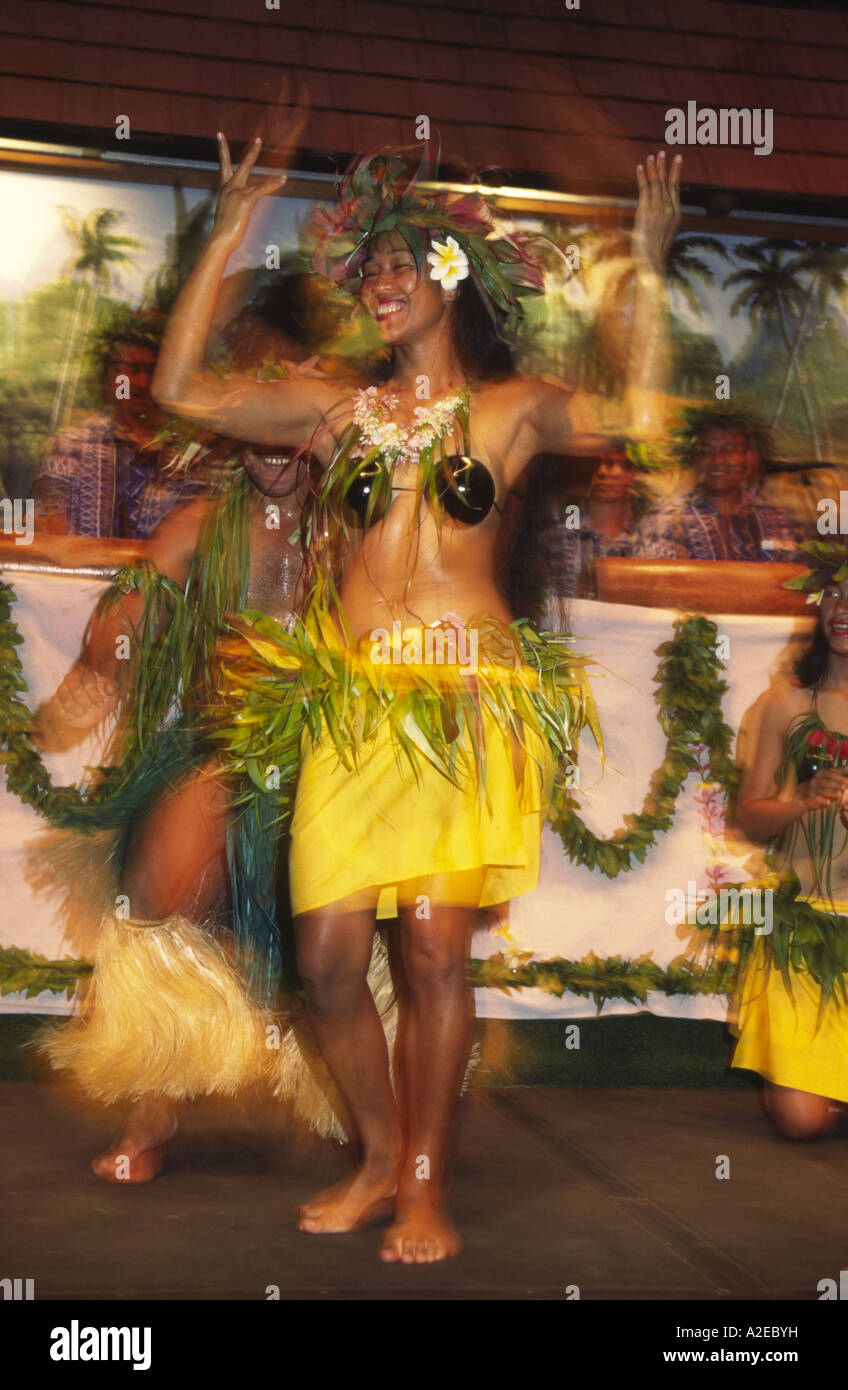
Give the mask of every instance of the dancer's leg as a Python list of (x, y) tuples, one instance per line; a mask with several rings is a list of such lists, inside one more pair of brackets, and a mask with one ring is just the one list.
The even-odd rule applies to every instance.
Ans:
[[(474, 1025), (473, 991), (468, 980), (468, 959), (476, 907), (468, 905), (479, 900), (482, 873), (449, 875), (450, 884), (432, 883), (423, 901), (400, 910), (401, 945), (406, 981), (406, 992), (402, 1034), (405, 1089), (406, 1144), (398, 1185), (395, 1220), (382, 1240), (381, 1259), (391, 1262), (431, 1262), (457, 1254), (462, 1244), (448, 1213), (445, 1197), (445, 1162), (451, 1127), (472, 1045)], [(428, 915), (422, 915), (421, 902), (426, 902)]]
[(161, 797), (131, 830), (120, 890), (128, 897), (130, 917), (156, 921), (180, 912), (198, 921), (212, 908), (227, 884), (226, 842), (227, 814), (231, 791), (214, 763), (208, 763), (189, 776), (179, 786)]
[[(212, 763), (191, 775), (174, 791), (160, 798), (132, 830), (120, 887), (129, 900), (130, 917), (156, 922), (179, 913), (199, 919), (212, 909), (226, 887), (227, 786)], [(94, 1173), (111, 1181), (142, 1183), (153, 1179), (164, 1165), (164, 1145), (177, 1129), (177, 1112), (173, 1103), (152, 1095), (137, 1102), (127, 1114), (112, 1145), (91, 1162)]]
[(782, 1137), (796, 1141), (811, 1140), (828, 1134), (834, 1127), (838, 1118), (839, 1108), (835, 1103), (826, 1097), (766, 1082), (763, 1094), (763, 1108)]
[(395, 1190), (401, 1147), (399, 1120), (390, 1077), (388, 1053), (384, 1031), (367, 981), (375, 924), (374, 908), (338, 905), (297, 915), (294, 920), (299, 972), (305, 988), (308, 1018), (323, 1056), (351, 1112), (361, 1145), (361, 1161), (351, 1177), (320, 1193), (299, 1209), (299, 1227), (311, 1233), (340, 1232), (354, 1229), (385, 1210)]

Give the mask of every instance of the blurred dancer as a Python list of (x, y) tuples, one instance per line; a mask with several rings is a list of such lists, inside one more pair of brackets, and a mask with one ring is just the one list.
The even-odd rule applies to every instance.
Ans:
[[(216, 678), (211, 662), (215, 642), (226, 629), (226, 612), (250, 606), (289, 628), (303, 596), (303, 553), (298, 539), (303, 502), (309, 487), (307, 459), (282, 449), (261, 451), (219, 440), (197, 465), (218, 493), (179, 506), (155, 529), (145, 556), (149, 572), (160, 577), (155, 585), (137, 587), (121, 576), (89, 627), (83, 653), (35, 722), (41, 746), (54, 750), (73, 745), (112, 715), (120, 702), (129, 721), (155, 722), (156, 701), (138, 699), (153, 681), (173, 690), (184, 711), (182, 719), (151, 730), (146, 770), (107, 804), (108, 823), (122, 827), (116, 854), (121, 866), (114, 888), (126, 899), (131, 917), (101, 930), (100, 955), (118, 931), (131, 942), (160, 940), (161, 951), (173, 952), (176, 940), (188, 950), (211, 953), (210, 970), (222, 964), (198, 928), (235, 926), (243, 973), (252, 973), (262, 1004), (274, 1006), (279, 952), (272, 858), (261, 886), (251, 882), (243, 851), (259, 832), (252, 826), (247, 837), (230, 807), (238, 787), (223, 771), (213, 743), (183, 727), (186, 715), (211, 701)], [(80, 1028), (61, 1029), (46, 1046), (55, 1065), (73, 1072), (89, 1094), (110, 1102), (127, 1098), (135, 1101), (113, 1145), (92, 1164), (98, 1175), (121, 1182), (148, 1182), (164, 1162), (164, 1143), (176, 1129), (176, 1101), (209, 1090), (229, 1088), (225, 1068), (210, 1076), (193, 1064), (189, 1083), (168, 1048), (168, 1038), (179, 1025), (162, 993), (151, 999), (145, 1032), (139, 1023), (140, 1004), (132, 1003), (138, 1045), (131, 1049), (124, 1029), (121, 1066), (84, 1068), (95, 1039), (106, 1053), (113, 1032), (122, 1032), (126, 1005), (108, 993), (108, 971), (97, 970), (94, 1002)], [(317, 360), (309, 351), (314, 333), (293, 306), (302, 301), (297, 277), (287, 277), (248, 305), (226, 329), (229, 354), (244, 369), (276, 372), (285, 358), (288, 371), (315, 370)], [(182, 638), (163, 651), (161, 642), (169, 617), (161, 611), (161, 584), (183, 592), (192, 618)], [(146, 631), (152, 642), (143, 670), (121, 656)], [(318, 1127), (305, 1090), (301, 1085), (297, 1113)], [(128, 974), (132, 950), (124, 948), (123, 969)], [(93, 809), (91, 824), (103, 824), (103, 813)], [(180, 1013), (185, 1005), (177, 992), (172, 1004)]]
[[(228, 928), (239, 891), (238, 830), (230, 810), (236, 789), (211, 742), (179, 721), (163, 728), (142, 776), (110, 813), (123, 826), (116, 849), (120, 867), (114, 890), (126, 900), (128, 916), (103, 928), (98, 950), (118, 949), (120, 939), (143, 936), (147, 949), (161, 936), (160, 949), (209, 954), (208, 967), (223, 965), (214, 939), (204, 940), (203, 927)], [(213, 502), (197, 500), (176, 509), (156, 531), (148, 556), (149, 565), (208, 612), (199, 615), (219, 637), (225, 628), (225, 610), (210, 611), (209, 592), (232, 609), (250, 606), (289, 626), (302, 598), (302, 552), (291, 538), (298, 530), (307, 481), (305, 460), (263, 459), (246, 450), (240, 455), (247, 474), (228, 497)], [(187, 1081), (169, 1048), (169, 1039), (181, 1022), (185, 1001), (150, 986), (149, 998), (130, 1001), (136, 1037), (125, 1029), (125, 1005), (103, 990), (107, 972), (97, 970), (93, 1011), (78, 1028), (73, 1024), (55, 1033), (47, 1049), (56, 1067), (71, 1070), (89, 1094), (107, 1102), (129, 1099), (134, 1102), (112, 1146), (92, 1163), (98, 1175), (121, 1182), (148, 1182), (164, 1164), (164, 1143), (176, 1130), (176, 1102), (207, 1091), (232, 1089), (225, 1069), (213, 1063), (211, 1077), (196, 1063)], [(103, 610), (90, 626), (83, 654), (51, 700), (39, 710), (36, 724), (42, 748), (65, 748), (109, 718), (122, 698), (131, 706), (138, 665), (116, 658), (121, 639), (133, 641), (150, 615), (147, 595), (131, 591)], [(279, 951), (273, 883), (267, 874), (260, 911), (263, 941), (248, 940), (241, 965), (253, 963), (263, 982), (271, 979)], [(122, 1036), (121, 1064), (87, 1073), (83, 1059), (97, 1038), (105, 1053), (114, 1029)], [(210, 700), (208, 652), (200, 652), (186, 696), (186, 713)], [(249, 556), (246, 573), (239, 574), (239, 529), (245, 529)], [(243, 1026), (255, 1034), (249, 1009), (244, 1008)], [(262, 999), (269, 1007), (275, 1002), (269, 986)], [(275, 526), (268, 527), (270, 504)], [(204, 1026), (215, 1026), (210, 1012)]]
[[(360, 160), (345, 180), (337, 208), (315, 215), (315, 267), (349, 289), (379, 328), (384, 348), (378, 382), (364, 390), (319, 382), (220, 382), (203, 364), (220, 279), (259, 199), (282, 188), (285, 176), (249, 183), (260, 142), (255, 142), (233, 172), (226, 140), (220, 137), (221, 189), (213, 233), (168, 322), (152, 391), (159, 404), (234, 436), (261, 442), (282, 437), (309, 448), (323, 470), (307, 527), (313, 566), (309, 609), (290, 639), (270, 624), (246, 621), (228, 657), (232, 757), (239, 764), (276, 757), (279, 701), (292, 682), (306, 709), (289, 864), (299, 966), (321, 1050), (350, 1108), (362, 1146), (362, 1161), (349, 1179), (318, 1195), (300, 1211), (301, 1230), (347, 1232), (387, 1210), (394, 1216), (380, 1249), (384, 1261), (429, 1262), (457, 1253), (461, 1244), (444, 1199), (444, 1162), (451, 1122), (471, 1044), (474, 1007), (465, 969), (475, 910), (530, 889), (538, 879), (539, 838), (555, 761), (569, 754), (592, 701), (578, 662), (565, 644), (514, 623), (494, 579), (494, 555), (504, 497), (538, 451), (597, 453), (602, 441), (585, 430), (579, 398), (543, 381), (516, 376), (504, 335), (522, 292), (539, 291), (543, 280), (530, 248), (520, 236), (495, 236), (484, 199), (427, 192), (396, 156)], [(648, 395), (663, 361), (664, 260), (679, 218), (678, 161), (668, 177), (662, 155), (638, 170), (640, 196), (633, 241), (637, 280), (627, 402), (628, 432), (645, 431)], [(398, 915), (407, 994), (400, 1111), (392, 1091), (386, 1043), (365, 978), (377, 916)], [(426, 656), (435, 632), (448, 655), (441, 663)]]
[(789, 1139), (811, 1139), (829, 1131), (835, 1123), (841, 1103), (848, 1103), (848, 976), (844, 946), (848, 924), (848, 608), (848, 553), (843, 546), (817, 544), (809, 573), (787, 587), (802, 588), (817, 599), (819, 619), (816, 632), (797, 664), (796, 682), (776, 684), (765, 700), (756, 748), (740, 793), (739, 824), (749, 839), (770, 845), (770, 863), (781, 875), (775, 895), (772, 930), (755, 940), (742, 978), (738, 1004), (738, 1041), (731, 1065), (760, 1073), (766, 1080), (763, 1105), (779, 1132)]

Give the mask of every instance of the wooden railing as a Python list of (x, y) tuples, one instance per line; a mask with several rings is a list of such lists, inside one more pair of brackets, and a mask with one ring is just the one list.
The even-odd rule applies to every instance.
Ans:
[(705, 613), (754, 614), (780, 616), (815, 617), (816, 609), (806, 604), (806, 594), (781, 588), (784, 581), (806, 571), (798, 564), (724, 561), (661, 560), (634, 558), (598, 558), (595, 562), (597, 600), (639, 606), (694, 610)]
[(10, 575), (16, 572), (71, 574), (86, 577), (108, 578), (123, 566), (143, 558), (149, 550), (149, 542), (136, 540), (98, 539), (37, 533), (31, 544), (19, 544), (9, 537), (0, 537), (0, 572)]
[[(785, 580), (804, 571), (802, 566), (793, 564), (617, 558), (596, 559), (595, 565), (597, 600), (648, 607), (691, 609), (707, 613), (728, 613), (807, 617), (816, 616), (803, 594), (780, 587)], [(10, 537), (0, 538), (0, 572), (10, 574), (17, 572), (72, 574), (88, 577), (107, 578), (124, 565), (147, 555), (150, 543), (142, 541), (59, 536), (37, 533), (31, 545), (16, 544)]]

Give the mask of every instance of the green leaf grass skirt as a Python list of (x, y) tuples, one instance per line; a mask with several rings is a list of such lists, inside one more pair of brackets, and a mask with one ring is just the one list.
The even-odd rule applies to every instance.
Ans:
[(798, 877), (790, 870), (761, 879), (757, 886), (773, 892), (770, 930), (759, 936), (748, 927), (722, 928), (712, 948), (721, 951), (721, 937), (734, 942), (741, 960), (738, 978), (732, 994), (729, 1023), (738, 1040), (731, 1063), (732, 1067), (757, 1072), (771, 1083), (848, 1102), (848, 902), (801, 895)]
[[(732, 1029), (739, 1036), (731, 1063), (732, 1067), (756, 1072), (774, 1084), (848, 1103), (848, 1008), (843, 1000), (832, 997), (824, 1008), (822, 989), (810, 971), (790, 965), (788, 982), (776, 966), (772, 944), (765, 938), (755, 942), (740, 981), (734, 1003)], [(848, 940), (848, 917), (843, 919)]]
[(294, 914), (342, 903), (349, 909), (376, 908), (379, 917), (394, 916), (399, 905), (420, 906), (420, 897), (467, 906), (492, 905), (530, 890), (538, 882), (540, 833), (556, 781), (575, 763), (578, 733), (585, 722), (600, 736), (584, 664), (562, 636), (536, 632), (526, 620), (508, 624), (481, 612), (462, 625), (444, 620), (430, 628), (396, 626), (386, 639), (346, 643), (326, 611), (314, 611), (290, 634), (266, 617), (250, 613), (232, 622), (237, 635), (223, 647), (219, 736), (232, 771), (248, 775), (246, 815), (276, 801), (279, 819), (291, 816), (290, 887)]

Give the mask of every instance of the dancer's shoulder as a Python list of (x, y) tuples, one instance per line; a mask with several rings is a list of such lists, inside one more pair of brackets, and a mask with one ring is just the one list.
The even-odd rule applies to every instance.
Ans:
[(791, 723), (810, 712), (813, 703), (810, 689), (800, 684), (796, 679), (782, 678), (771, 685), (761, 698), (762, 717), (778, 730), (784, 733)]

